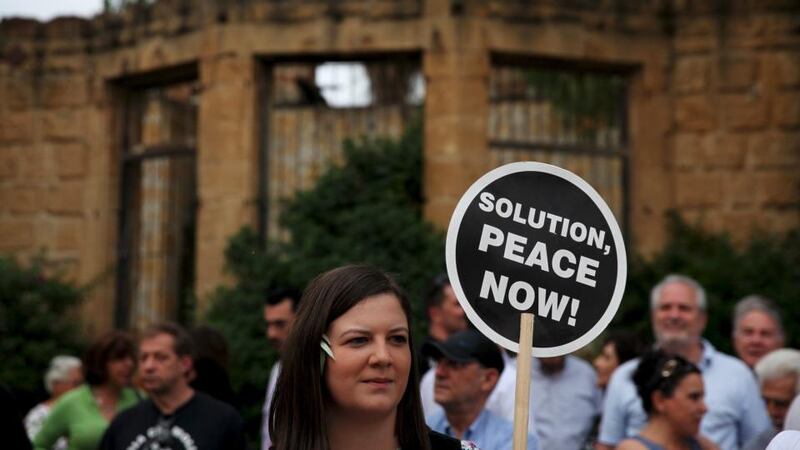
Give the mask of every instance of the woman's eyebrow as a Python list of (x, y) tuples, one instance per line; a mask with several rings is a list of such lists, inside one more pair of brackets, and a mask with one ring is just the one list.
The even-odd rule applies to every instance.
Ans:
[(369, 330), (365, 328), (352, 327), (350, 328), (345, 330), (339, 334), (339, 338), (340, 337), (346, 336), (350, 334), (362, 335), (366, 335), (371, 334)]

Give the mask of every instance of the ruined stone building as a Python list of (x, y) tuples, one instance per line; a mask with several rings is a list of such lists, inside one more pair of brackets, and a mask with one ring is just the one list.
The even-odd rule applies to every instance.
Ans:
[(557, 164), (581, 175), (603, 195), (622, 224), (630, 249), (647, 254), (665, 245), (665, 212), (674, 208), (685, 218), (744, 241), (754, 229), (781, 232), (800, 226), (800, 14), (797, 1), (569, 0), (158, 0), (88, 19), (62, 17), (45, 23), (11, 18), (0, 22), (0, 252), (26, 257), (46, 249), (48, 258), (80, 283), (98, 283), (82, 307), (88, 333), (173, 316), (187, 286), (201, 298), (224, 280), (223, 252), (228, 238), (245, 223), (276, 235), (280, 199), (311, 185), (318, 174), (338, 159), (342, 138), (363, 135), (399, 135), (412, 120), (422, 120), (424, 130), (426, 217), (443, 229), (464, 189), (489, 169), (510, 161), (533, 160)]

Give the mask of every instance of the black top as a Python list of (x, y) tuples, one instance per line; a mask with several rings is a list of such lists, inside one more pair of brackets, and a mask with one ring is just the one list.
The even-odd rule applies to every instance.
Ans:
[(461, 441), (457, 439), (451, 437), (434, 431), (429, 429), (429, 436), (432, 450), (461, 450)]
[[(431, 450), (461, 450), (461, 441), (446, 435), (434, 431), (429, 429), (428, 432)], [(269, 450), (276, 450), (274, 446), (270, 446)], [(416, 449), (408, 449), (412, 450)]]
[(201, 392), (195, 391), (193, 397), (169, 416), (164, 416), (150, 399), (144, 401), (120, 414), (114, 419), (105, 433), (100, 445), (100, 450), (146, 450), (152, 448), (176, 450), (240, 450), (245, 449), (242, 419), (232, 407)]
[(0, 434), (2, 437), (3, 445), (9, 445), (9, 449), (22, 450), (31, 449), (31, 444), (26, 433), (22, 420), (13, 397), (4, 385), (0, 384)]

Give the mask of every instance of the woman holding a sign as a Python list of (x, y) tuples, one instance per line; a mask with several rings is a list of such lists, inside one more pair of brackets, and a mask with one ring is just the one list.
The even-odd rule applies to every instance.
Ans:
[(658, 351), (647, 354), (642, 358), (633, 376), (644, 409), (648, 416), (648, 422), (635, 437), (623, 441), (617, 446), (617, 450), (657, 450), (674, 449), (697, 450), (719, 450), (714, 444), (699, 434), (700, 422), (707, 409), (704, 400), (704, 386), (700, 371), (696, 366), (679, 356)]
[(321, 274), (308, 285), (301, 301), (293, 329), (287, 340), (283, 358), (283, 369), (278, 380), (269, 418), (270, 430), (276, 450), (394, 450), (398, 449), (455, 450), (462, 448), (460, 441), (429, 431), (424, 421), (418, 387), (416, 354), (412, 350), (409, 302), (392, 278), (379, 270), (368, 266), (345, 266)]

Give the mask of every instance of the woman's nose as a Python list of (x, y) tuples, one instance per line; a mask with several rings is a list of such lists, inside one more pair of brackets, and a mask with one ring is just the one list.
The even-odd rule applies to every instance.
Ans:
[(374, 346), (373, 351), (370, 357), (370, 363), (377, 365), (389, 365), (391, 362), (391, 356), (389, 352), (388, 347), (386, 343), (377, 341)]

